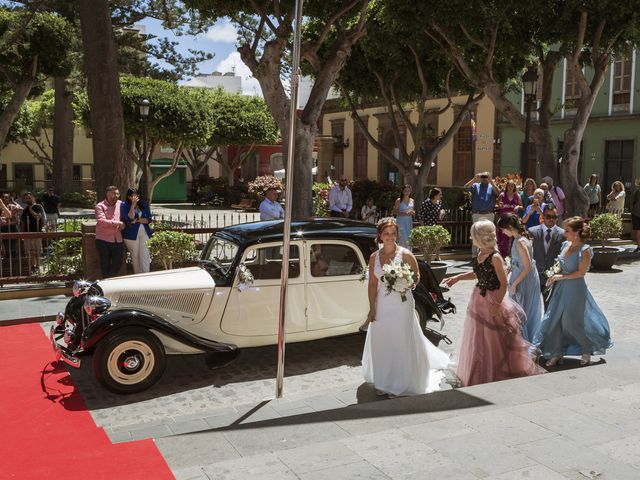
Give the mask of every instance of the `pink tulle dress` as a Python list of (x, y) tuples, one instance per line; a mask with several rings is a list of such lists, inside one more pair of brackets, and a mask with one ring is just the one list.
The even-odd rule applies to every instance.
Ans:
[(535, 346), (524, 340), (521, 334), (522, 325), (527, 321), (523, 309), (506, 295), (499, 306), (498, 316), (492, 317), (491, 308), (496, 302), (496, 295), (500, 283), (492, 263), (493, 252), (481, 263), (474, 259), (473, 268), (478, 280), (468, 305), (466, 318), (458, 354), (458, 363), (457, 374), (464, 386), (486, 383), (519, 377), (538, 374), (546, 372), (536, 363), (538, 351)]

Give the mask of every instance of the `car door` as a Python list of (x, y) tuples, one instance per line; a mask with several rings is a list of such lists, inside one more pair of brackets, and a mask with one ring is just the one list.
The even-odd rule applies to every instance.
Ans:
[(367, 264), (359, 248), (350, 242), (335, 240), (325, 240), (321, 241), (307, 241), (307, 264), (305, 270), (307, 278), (307, 305), (308, 331), (338, 328), (354, 324), (361, 325), (366, 319), (369, 307), (366, 281), (361, 281), (361, 273)]
[[(237, 288), (239, 281), (236, 275), (221, 323), (221, 330), (229, 335), (246, 336), (277, 336), (278, 330), (282, 259), (282, 243), (266, 243), (247, 248), (243, 254), (242, 261), (253, 275), (254, 281), (250, 288), (241, 291)], [(300, 256), (303, 251), (302, 242), (292, 242), (290, 247), (289, 270), (289, 278), (287, 294), (286, 333), (304, 332), (306, 328), (305, 297), (305, 287), (304, 276), (300, 266)]]

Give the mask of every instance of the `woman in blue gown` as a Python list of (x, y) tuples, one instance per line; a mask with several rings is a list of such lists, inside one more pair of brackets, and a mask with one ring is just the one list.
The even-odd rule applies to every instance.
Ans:
[(411, 185), (407, 184), (403, 187), (400, 198), (396, 200), (393, 210), (393, 213), (396, 217), (399, 231), (397, 243), (401, 246), (408, 247), (408, 240), (413, 224), (413, 220), (415, 213), (414, 199), (411, 197), (412, 189)]
[(609, 323), (589, 291), (584, 278), (592, 259), (592, 248), (584, 243), (590, 236), (590, 228), (581, 217), (571, 217), (564, 222), (565, 234), (567, 241), (563, 243), (559, 259), (561, 273), (550, 276), (547, 286), (554, 286), (548, 308), (543, 318), (540, 331), (534, 342), (548, 360), (546, 366), (552, 366), (561, 363), (564, 355), (581, 355), (581, 365), (589, 365), (591, 354), (602, 355), (612, 346)]
[(513, 239), (511, 247), (511, 274), (509, 278), (508, 289), (509, 296), (522, 307), (526, 315), (526, 321), (522, 329), (522, 336), (529, 342), (533, 342), (540, 329), (542, 317), (542, 297), (540, 293), (540, 282), (533, 254), (532, 242), (526, 236), (526, 230), (520, 218), (514, 214), (506, 214), (498, 220), (498, 226), (504, 234)]

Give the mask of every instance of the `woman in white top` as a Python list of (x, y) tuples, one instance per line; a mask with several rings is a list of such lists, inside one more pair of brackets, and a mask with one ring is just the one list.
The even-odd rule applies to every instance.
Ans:
[(608, 212), (620, 215), (624, 212), (625, 197), (626, 195), (623, 183), (620, 181), (615, 181), (612, 185), (612, 190), (607, 196), (608, 201), (607, 208)]
[(373, 198), (369, 197), (366, 201), (366, 203), (362, 208), (361, 213), (361, 217), (362, 221), (367, 223), (376, 224), (377, 220), (377, 209), (373, 202)]

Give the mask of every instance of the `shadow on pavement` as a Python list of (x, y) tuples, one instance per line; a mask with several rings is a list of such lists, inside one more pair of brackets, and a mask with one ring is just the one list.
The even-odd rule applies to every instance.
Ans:
[(602, 357), (597, 361), (593, 361), (589, 364), (585, 366), (580, 366), (580, 358), (564, 357), (564, 364), (559, 364), (553, 367), (546, 367), (542, 362), (542, 367), (550, 373), (591, 367), (606, 364), (606, 360)]
[(381, 401), (377, 398), (372, 401), (361, 402), (361, 398), (376, 397), (372, 385), (364, 384), (359, 387), (357, 392), (358, 404), (350, 405), (345, 407), (251, 422), (241, 423), (247, 418), (256, 413), (263, 407), (269, 405), (270, 401), (264, 401), (258, 404), (249, 412), (228, 426), (207, 430), (211, 431), (225, 431), (274, 427), (349, 420), (370, 419), (393, 416), (406, 415), (458, 410), (491, 405), (492, 403), (459, 390), (440, 391), (424, 395), (397, 398)]
[[(212, 370), (206, 366), (205, 355), (172, 355), (167, 357), (167, 366), (164, 374), (158, 383), (146, 391), (129, 395), (120, 395), (110, 392), (102, 387), (95, 378), (92, 368), (91, 356), (83, 356), (81, 369), (69, 369), (74, 383), (81, 394), (89, 410), (121, 406), (208, 386), (220, 387), (229, 384), (268, 379), (276, 378), (277, 346), (269, 346), (243, 349), (238, 358), (226, 366)], [(286, 378), (344, 366), (360, 367), (365, 337), (364, 333), (305, 342), (286, 344)]]

